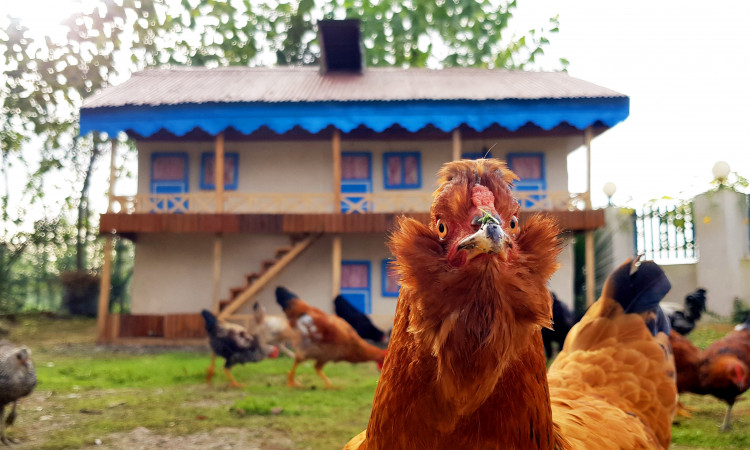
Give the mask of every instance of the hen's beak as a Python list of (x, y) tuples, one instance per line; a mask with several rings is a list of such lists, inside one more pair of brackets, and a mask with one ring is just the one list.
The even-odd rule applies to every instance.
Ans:
[(489, 222), (482, 225), (480, 229), (475, 233), (463, 239), (458, 245), (457, 250), (465, 250), (467, 253), (467, 261), (481, 254), (497, 254), (502, 261), (506, 261), (510, 242), (510, 238), (502, 229), (499, 224), (493, 222)]

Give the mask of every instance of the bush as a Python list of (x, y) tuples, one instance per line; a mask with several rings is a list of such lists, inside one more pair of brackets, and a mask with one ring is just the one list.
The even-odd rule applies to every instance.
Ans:
[(60, 278), (64, 289), (63, 298), (63, 304), (71, 315), (94, 317), (97, 316), (99, 288), (99, 276), (94, 273), (86, 271), (73, 271), (62, 273)]

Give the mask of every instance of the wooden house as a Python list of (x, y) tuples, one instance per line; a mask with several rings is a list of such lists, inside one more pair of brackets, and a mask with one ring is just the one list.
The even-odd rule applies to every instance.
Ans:
[[(504, 159), (522, 180), (515, 186), (522, 205), (522, 217), (539, 210), (556, 216), (567, 230), (588, 234), (589, 258), (593, 258), (593, 230), (605, 224), (602, 210), (592, 210), (589, 193), (568, 193), (567, 154), (584, 145), (590, 156), (591, 139), (628, 117), (629, 97), (562, 73), (526, 72), (508, 70), (363, 68), (356, 21), (320, 23), (323, 51), (321, 67), (231, 68), (183, 68), (146, 70), (135, 74), (127, 82), (106, 89), (88, 99), (81, 110), (81, 134), (96, 130), (114, 136), (123, 132), (136, 142), (138, 155), (138, 194), (120, 197), (110, 189), (110, 206), (99, 222), (102, 235), (117, 234), (134, 240), (136, 248), (130, 315), (109, 315), (100, 307), (100, 341), (161, 337), (171, 339), (202, 337), (201, 308), (220, 310), (222, 317), (248, 322), (251, 302), (260, 301), (270, 313), (279, 312), (273, 297), (274, 286), (284, 285), (318, 307), (332, 312), (332, 299), (340, 292), (384, 329), (391, 326), (399, 287), (387, 269), (389, 254), (384, 241), (397, 216), (405, 214), (427, 221), (438, 168), (449, 160), (487, 156)], [(561, 256), (562, 267), (550, 285), (562, 299), (573, 300), (573, 249), (567, 248)], [(107, 305), (109, 251), (105, 264), (100, 305)], [(215, 173), (223, 174), (223, 183), (215, 182)]]

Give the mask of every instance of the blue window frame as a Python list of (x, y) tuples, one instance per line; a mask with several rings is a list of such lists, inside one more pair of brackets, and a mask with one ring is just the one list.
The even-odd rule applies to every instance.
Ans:
[[(187, 193), (189, 190), (188, 154), (184, 152), (157, 152), (151, 154), (150, 181), (150, 193), (155, 194), (176, 194)], [(156, 210), (163, 210), (177, 212), (177, 213), (186, 211), (189, 207), (187, 200), (175, 196), (173, 200), (152, 200), (155, 204)]]
[(340, 293), (356, 308), (362, 313), (367, 314), (371, 314), (371, 265), (370, 261), (364, 260), (347, 260), (341, 262), (342, 267), (341, 284)]
[[(342, 201), (341, 208), (341, 212), (349, 212), (351, 204), (358, 205), (365, 197), (352, 194), (368, 194), (372, 192), (372, 155), (368, 152), (342, 152), (341, 183), (341, 192), (346, 201)], [(370, 202), (366, 202), (360, 206), (362, 211), (369, 211), (371, 208)]]
[[(546, 184), (546, 171), (544, 153), (509, 153), (507, 156), (508, 167), (521, 179), (514, 183), (514, 190), (519, 191), (531, 192), (538, 191), (545, 191), (547, 187)], [(529, 200), (521, 202), (522, 208), (531, 208), (538, 202), (544, 199), (545, 195), (530, 195)]]
[(391, 259), (383, 259), (381, 268), (382, 288), (382, 297), (398, 297), (400, 288), (400, 285), (398, 281), (398, 277), (390, 264), (394, 261)]
[(383, 163), (384, 185), (385, 189), (420, 189), (422, 184), (421, 175), (421, 154), (418, 152), (385, 152), (383, 156)]
[[(215, 153), (213, 152), (204, 152), (201, 156), (200, 188), (204, 190), (215, 190)], [(238, 175), (239, 157), (238, 153), (225, 153), (224, 158), (224, 165), (225, 177), (229, 174), (229, 180), (225, 181), (224, 190), (237, 190), (238, 182)], [(209, 172), (212, 173), (212, 177), (207, 176)]]

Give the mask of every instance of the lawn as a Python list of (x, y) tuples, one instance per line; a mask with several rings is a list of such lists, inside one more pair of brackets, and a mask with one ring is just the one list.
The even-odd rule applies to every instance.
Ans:
[[(30, 345), (38, 372), (39, 384), (33, 395), (22, 401), (17, 425), (9, 434), (22, 442), (14, 448), (194, 448), (337, 449), (366, 426), (378, 375), (375, 364), (330, 364), (324, 369), (337, 388), (326, 390), (308, 362), (299, 369), (298, 378), (306, 389), (287, 389), (284, 382), (292, 361), (285, 357), (237, 367), (232, 372), (245, 386), (241, 389), (230, 389), (220, 369), (210, 386), (205, 383), (205, 370), (209, 361), (207, 348), (171, 350), (159, 349), (114, 349), (94, 346), (95, 324), (93, 320), (30, 316), (21, 318), (11, 326), (10, 340)], [(673, 449), (750, 448), (750, 406), (742, 401), (735, 405), (733, 417), (734, 431), (720, 434), (718, 428), (726, 409), (724, 404), (710, 397), (683, 395), (681, 401), (695, 409), (692, 419), (678, 419), (673, 428)], [(730, 324), (701, 325), (690, 337), (701, 347), (731, 330)]]

